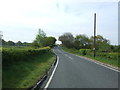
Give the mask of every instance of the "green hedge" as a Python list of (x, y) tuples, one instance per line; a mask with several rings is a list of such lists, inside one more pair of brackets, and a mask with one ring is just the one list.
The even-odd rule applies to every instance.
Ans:
[(118, 60), (119, 57), (120, 59), (120, 53), (97, 53), (97, 56), (105, 57), (111, 59)]
[[(118, 60), (119, 57), (120, 59), (120, 53), (116, 53), (110, 52), (112, 53), (106, 52), (100, 52), (96, 51), (96, 56), (104, 57), (110, 59)], [(79, 51), (80, 55), (92, 55), (93, 57), (93, 50), (89, 49), (80, 49)]]
[(79, 51), (81, 55), (88, 55), (86, 54), (90, 55), (92, 50), (90, 49), (80, 49)]
[(28, 60), (28, 57), (30, 57), (43, 54), (46, 52), (48, 52), (50, 49), (50, 47), (44, 47), (42, 48), (35, 49), (33, 48), (2, 48), (2, 58), (3, 62), (2, 60), (3, 64), (4, 65), (8, 65), (13, 64), (17, 62), (24, 61)]

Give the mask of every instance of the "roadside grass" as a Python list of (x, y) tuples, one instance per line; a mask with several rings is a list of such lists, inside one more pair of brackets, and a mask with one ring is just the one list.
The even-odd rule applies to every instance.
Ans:
[(15, 63), (17, 64), (14, 64), (8, 67), (4, 67), (3, 65), (2, 79), (3, 77), (2, 84), (3, 86), (1, 87), (6, 88), (29, 88), (35, 84), (48, 70), (55, 59), (56, 57), (54, 53), (50, 51), (45, 53), (44, 54), (30, 57), (28, 57), (29, 61), (27, 60), (22, 61), (18, 62)]
[(104, 63), (109, 64), (116, 67), (120, 67), (119, 63), (118, 65), (118, 60), (110, 59), (103, 57), (98, 56), (94, 57), (89, 55), (84, 56), (90, 58), (91, 58), (91, 59), (99, 61)]
[(94, 60), (96, 60), (104, 63), (109, 64), (113, 66), (118, 67), (120, 68), (120, 63), (119, 65), (120, 62), (118, 60), (120, 59), (115, 60), (117, 59), (110, 59), (106, 57), (98, 56), (94, 57), (93, 55), (81, 55), (79, 51), (80, 50), (71, 49), (65, 48), (67, 47), (62, 47), (63, 50), (67, 52), (81, 56), (82, 56), (93, 59)]

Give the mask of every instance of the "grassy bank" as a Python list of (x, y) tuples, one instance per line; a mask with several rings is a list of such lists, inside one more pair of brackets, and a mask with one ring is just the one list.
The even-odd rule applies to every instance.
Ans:
[[(55, 59), (56, 58), (54, 53), (51, 52), (51, 50), (46, 50), (48, 51), (45, 50), (41, 51), (41, 49), (35, 49), (37, 50), (33, 49), (35, 50), (25, 50), (24, 54), (28, 55), (27, 56), (27, 57), (21, 53), (23, 53), (23, 50), (18, 51), (14, 50), (17, 52), (13, 54), (12, 56), (13, 52), (11, 50), (11, 52), (6, 54), (6, 55), (8, 54), (9, 56), (5, 58), (5, 54), (4, 56), (3, 65), (3, 78), (2, 76), (3, 80), (2, 82), (3, 88), (28, 88), (32, 86), (44, 75), (51, 65)], [(13, 59), (13, 57), (16, 57), (16, 59), (12, 60), (11, 59)], [(22, 58), (19, 58), (20, 53)], [(11, 62), (7, 60), (9, 60), (8, 58), (10, 58), (11, 61)], [(10, 56), (10, 53), (12, 53), (11, 55), (12, 55), (11, 57)]]
[[(118, 54), (113, 58), (103, 55), (102, 57), (102, 55), (98, 55), (95, 57), (93, 57), (93, 52), (91, 52), (91, 54), (82, 55), (79, 50), (73, 49), (69, 49), (65, 47), (62, 47), (63, 50), (67, 52), (81, 56), (83, 56), (96, 60), (104, 63), (109, 64), (116, 67), (120, 67), (120, 64), (118, 64), (118, 59), (119, 61), (118, 57), (120, 57), (120, 55)], [(112, 53), (107, 53), (110, 54)], [(98, 52), (98, 54), (99, 54), (99, 53)], [(112, 55), (111, 54), (111, 56), (112, 56)]]

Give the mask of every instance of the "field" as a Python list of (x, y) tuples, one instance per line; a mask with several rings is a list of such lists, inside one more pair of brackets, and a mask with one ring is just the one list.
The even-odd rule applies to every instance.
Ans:
[(36, 48), (38, 49), (33, 48), (29, 48), (23, 47), (19, 48), (15, 47), (9, 47), (5, 48), (2, 48), (2, 54), (3, 62), (2, 60), (3, 69), (2, 73), (3, 77), (1, 78), (3, 78), (2, 82), (3, 88), (29, 88), (35, 84), (46, 72), (49, 68), (55, 59), (56, 58), (55, 54), (51, 51), (50, 47)]
[(116, 67), (120, 67), (120, 63), (119, 65), (120, 61), (119, 60), (120, 56), (120, 53), (106, 52), (101, 52), (97, 51), (96, 53), (96, 57), (93, 56), (93, 51), (89, 49), (83, 49), (79, 50), (73, 49), (69, 49), (65, 47), (62, 47), (63, 49), (64, 50), (71, 53), (78, 55), (87, 57), (101, 62), (109, 64)]

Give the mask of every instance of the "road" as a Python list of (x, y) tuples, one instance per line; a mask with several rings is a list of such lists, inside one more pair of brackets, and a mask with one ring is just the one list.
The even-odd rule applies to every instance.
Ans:
[(118, 72), (115, 71), (102, 66), (95, 63), (91, 62), (88, 60), (82, 58), (78, 56), (68, 53), (64, 51), (59, 47), (56, 47), (54, 50), (54, 51), (59, 58), (59, 62), (55, 72), (51, 81), (48, 87), (49, 88), (118, 88)]

